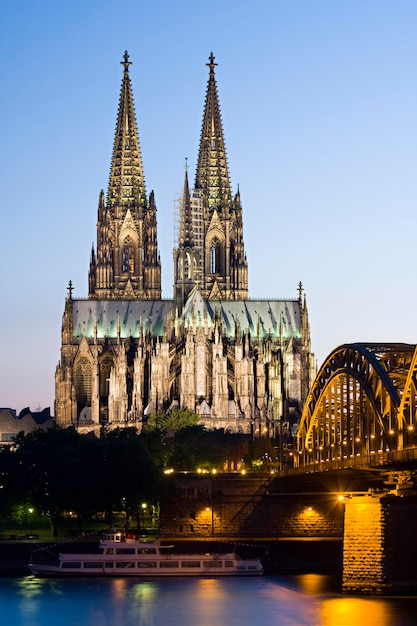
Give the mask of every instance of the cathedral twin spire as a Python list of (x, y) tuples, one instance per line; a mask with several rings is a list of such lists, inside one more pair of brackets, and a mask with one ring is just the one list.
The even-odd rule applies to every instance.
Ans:
[(123, 63), (124, 70), (119, 103), (111, 167), (108, 190), (108, 203), (113, 206), (117, 204), (132, 206), (139, 204), (146, 205), (146, 192), (141, 153), (134, 106), (129, 70), (130, 63), (128, 53), (125, 51)]
[(209, 70), (209, 75), (201, 133), (197, 170), (196, 174), (195, 187), (203, 191), (208, 209), (212, 213), (213, 209), (221, 207), (231, 201), (231, 192), (226, 152), (215, 76), (214, 69), (217, 65), (214, 61), (213, 53), (211, 53), (208, 64)]
[(161, 298), (161, 269), (157, 241), (157, 231), (156, 210), (153, 191), (147, 199), (136, 119), (129, 70), (129, 54), (125, 52), (124, 59), (121, 63), (124, 67), (116, 126), (107, 197), (101, 192), (99, 202), (97, 228), (97, 256), (92, 249), (89, 277), (89, 299), (124, 299), (157, 300)]
[[(239, 193), (232, 199), (225, 145), (214, 69), (217, 65), (211, 52), (208, 65), (209, 73), (194, 190), (190, 191), (186, 169), (180, 219), (181, 223), (178, 244), (174, 252), (174, 298), (179, 306), (183, 304), (192, 289), (198, 286), (204, 298), (229, 299), (247, 299), (247, 265), (243, 243), (243, 227)], [(157, 300), (161, 298), (161, 269), (157, 243), (156, 209), (153, 192), (147, 200), (140, 145), (129, 71), (129, 56), (126, 51), (122, 63), (124, 69), (117, 118), (107, 197), (101, 192), (99, 202), (97, 228), (97, 255), (92, 249), (89, 277), (89, 298), (94, 299), (148, 299)]]
[(215, 73), (215, 56), (211, 53), (208, 64), (209, 73), (203, 117), (194, 190), (189, 191), (187, 170), (185, 177), (184, 192), (181, 205), (180, 228), (180, 236), (178, 246), (174, 252), (174, 298), (179, 306), (184, 303), (192, 290), (198, 288), (204, 298), (220, 300), (245, 300), (248, 296), (247, 262), (244, 250), (242, 212), (239, 192), (232, 198), (231, 188)]

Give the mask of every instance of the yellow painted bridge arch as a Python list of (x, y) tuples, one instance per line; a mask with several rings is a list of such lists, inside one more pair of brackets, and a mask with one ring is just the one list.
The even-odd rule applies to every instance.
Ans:
[(417, 445), (417, 348), (416, 344), (390, 343), (353, 343), (340, 346), (331, 352), (322, 365), (311, 388), (305, 404), (297, 434), (298, 458), (299, 464), (321, 461), (331, 461), (380, 452), (398, 450)]

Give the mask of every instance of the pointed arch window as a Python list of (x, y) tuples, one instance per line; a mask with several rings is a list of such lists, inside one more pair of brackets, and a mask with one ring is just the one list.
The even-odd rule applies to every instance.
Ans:
[(192, 260), (191, 256), (189, 252), (186, 252), (185, 272), (185, 277), (188, 281), (192, 279)]
[(86, 357), (82, 357), (77, 363), (74, 374), (74, 378), (78, 415), (84, 407), (91, 406), (92, 382), (92, 367), (90, 362)]
[(212, 274), (216, 273), (218, 262), (218, 242), (214, 239), (210, 244), (210, 273)]
[(123, 243), (122, 256), (122, 272), (128, 272), (133, 273), (134, 269), (134, 253), (133, 244), (131, 239), (128, 235)]
[(104, 405), (108, 404), (109, 385), (110, 375), (113, 364), (112, 358), (108, 355), (105, 355), (100, 362), (99, 369), (99, 387), (100, 403)]

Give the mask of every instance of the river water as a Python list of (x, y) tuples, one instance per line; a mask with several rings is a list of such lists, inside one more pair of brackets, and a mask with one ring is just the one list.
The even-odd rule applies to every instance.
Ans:
[(0, 578), (0, 623), (10, 626), (255, 626), (412, 626), (417, 623), (417, 597), (355, 597), (342, 595), (339, 590), (340, 584), (334, 577), (314, 574), (293, 576), (266, 576), (250, 578), (178, 578), (141, 581), (129, 578), (83, 579), (44, 579), (28, 576), (17, 578)]

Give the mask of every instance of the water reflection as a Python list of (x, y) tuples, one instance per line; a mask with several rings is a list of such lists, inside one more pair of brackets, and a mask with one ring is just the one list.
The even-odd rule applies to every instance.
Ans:
[(362, 623), (368, 626), (409, 626), (416, 621), (417, 598), (386, 598), (342, 596), (335, 588), (336, 578), (319, 575), (305, 575), (289, 577), (270, 577), (215, 579), (162, 579), (142, 580), (126, 578), (100, 579), (38, 579), (30, 576), (18, 579), (0, 579), (1, 623), (23, 626), (42, 626), (55, 623), (61, 626), (170, 626), (210, 626), (217, 624), (232, 626), (251, 626), (258, 623), (285, 626), (355, 626)]
[(329, 588), (329, 584), (333, 579), (332, 577), (323, 575), (310, 573), (297, 576), (296, 581), (298, 589), (299, 589), (306, 593), (313, 594), (320, 594), (328, 592)]
[(320, 610), (320, 626), (349, 626), (363, 624), (367, 626), (391, 626), (395, 623), (388, 602), (382, 598), (367, 599), (354, 597), (348, 597), (344, 598), (336, 598), (323, 600)]

